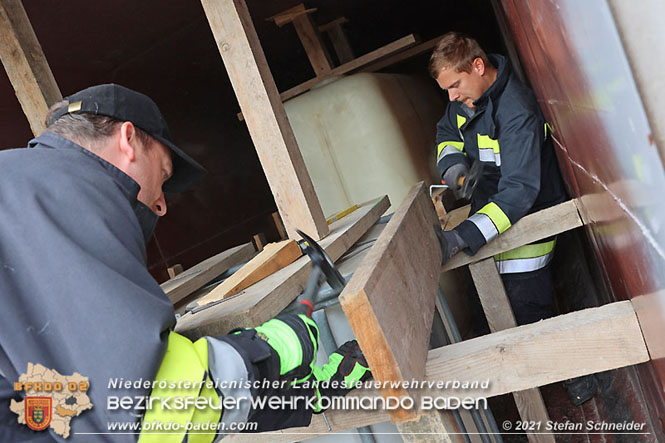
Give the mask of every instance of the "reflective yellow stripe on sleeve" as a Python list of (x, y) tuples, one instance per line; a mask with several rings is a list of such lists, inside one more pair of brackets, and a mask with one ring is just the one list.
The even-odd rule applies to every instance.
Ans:
[(439, 143), (437, 151), (437, 159), (439, 159), (442, 155), (442, 153), (447, 146), (451, 146), (455, 148), (460, 153), (464, 154), (463, 150), (464, 146), (464, 142), (452, 141), (446, 141)]
[[(140, 443), (172, 442), (177, 443), (181, 442), (185, 436), (188, 423), (197, 424), (218, 423), (221, 416), (220, 400), (215, 389), (206, 388), (202, 382), (207, 381), (208, 353), (207, 341), (203, 338), (194, 343), (185, 337), (174, 332), (170, 332), (166, 351), (155, 379), (155, 384), (150, 396), (151, 401), (151, 408), (146, 410), (143, 421), (143, 427), (139, 439)], [(209, 408), (199, 411), (192, 405), (186, 408), (175, 408), (172, 400), (177, 397), (188, 398), (194, 400), (198, 397), (208, 397), (209, 404), (217, 405), (217, 409)], [(194, 431), (188, 435), (188, 441), (198, 443), (210, 443), (214, 438), (214, 433), (198, 434)], [(171, 397), (171, 401), (167, 403), (172, 409), (161, 408), (161, 400)], [(170, 424), (170, 429), (164, 429), (164, 424)], [(156, 428), (159, 423), (163, 424), (161, 428)]]
[(490, 202), (477, 212), (488, 216), (492, 221), (496, 228), (499, 234), (500, 234), (507, 230), (511, 225), (510, 221), (506, 215), (495, 202)]

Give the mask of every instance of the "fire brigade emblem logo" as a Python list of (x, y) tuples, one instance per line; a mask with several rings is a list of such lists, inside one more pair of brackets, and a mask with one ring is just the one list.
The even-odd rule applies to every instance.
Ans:
[(31, 429), (38, 431), (46, 429), (51, 422), (52, 414), (51, 415), (52, 407), (52, 397), (25, 397), (25, 418), (27, 426)]

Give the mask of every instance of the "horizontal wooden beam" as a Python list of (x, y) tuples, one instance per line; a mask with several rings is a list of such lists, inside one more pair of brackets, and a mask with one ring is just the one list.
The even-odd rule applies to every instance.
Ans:
[[(649, 358), (640, 327), (630, 301), (623, 301), (559, 316), (528, 325), (513, 328), (429, 351), (425, 381), (490, 381), (488, 389), (472, 390), (447, 390), (427, 389), (427, 395), (448, 397), (453, 396), (476, 398), (489, 397), (532, 388), (580, 376), (646, 362)], [(325, 414), (333, 433), (387, 421), (389, 417), (386, 411), (352, 410), (331, 410)], [(281, 432), (269, 434), (272, 441), (302, 440), (329, 431), (321, 415), (315, 415), (309, 427), (288, 429)], [(348, 394), (354, 396), (379, 396), (378, 390), (356, 390)], [(249, 441), (261, 436), (229, 436), (230, 441)]]
[(522, 218), (505, 232), (483, 247), (473, 256), (460, 252), (447, 262), (441, 271), (446, 271), (493, 256), (499, 253), (570, 230), (582, 226), (583, 222), (579, 214), (577, 206), (577, 200), (573, 199), (552, 207), (533, 213)]
[[(284, 102), (292, 98), (308, 91), (321, 82), (332, 77), (347, 74), (359, 69), (365, 65), (374, 61), (379, 60), (395, 52), (408, 47), (416, 43), (417, 39), (415, 35), (411, 34), (402, 38), (332, 69), (325, 74), (314, 78), (300, 84), (284, 92), (279, 95), (281, 101)], [(240, 121), (244, 120), (244, 116), (241, 111), (237, 116)]]
[(255, 252), (254, 246), (250, 243), (246, 243), (222, 252), (205, 260), (170, 279), (160, 285), (173, 304), (175, 304), (232, 267), (236, 266), (249, 260)]
[(320, 76), (305, 82), (280, 94), (280, 97), (283, 102), (307, 91), (325, 79), (340, 75), (346, 74), (360, 68), (369, 63), (387, 56), (397, 51), (413, 45), (417, 40), (416, 35), (410, 34), (384, 46), (352, 60), (337, 67), (328, 72), (325, 76)]
[[(230, 297), (196, 313), (188, 313), (179, 318), (175, 330), (193, 340), (205, 335), (221, 335), (237, 327), (254, 327), (276, 316), (303, 291), (310, 275), (311, 263), (308, 257), (304, 256), (283, 269), (258, 282), (235, 296)], [(373, 226), (390, 205), (389, 198), (385, 196), (364, 204), (357, 210), (330, 225), (330, 234), (319, 243), (326, 251), (333, 261), (338, 259), (372, 226)]]
[(395, 64), (412, 57), (416, 56), (433, 49), (436, 44), (443, 36), (439, 36), (428, 41), (414, 46), (399, 52), (393, 55), (377, 61), (366, 66), (361, 69), (361, 72), (375, 72), (391, 65)]

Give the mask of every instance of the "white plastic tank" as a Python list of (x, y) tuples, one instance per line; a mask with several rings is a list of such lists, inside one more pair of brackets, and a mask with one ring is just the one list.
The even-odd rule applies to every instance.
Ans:
[(336, 79), (285, 102), (285, 108), (324, 213), (328, 216), (387, 193), (394, 208), (398, 206), (409, 190), (417, 182), (423, 180), (429, 183), (437, 182), (435, 163), (435, 125), (445, 109), (445, 104), (433, 81), (425, 77), (391, 74), (361, 73)]

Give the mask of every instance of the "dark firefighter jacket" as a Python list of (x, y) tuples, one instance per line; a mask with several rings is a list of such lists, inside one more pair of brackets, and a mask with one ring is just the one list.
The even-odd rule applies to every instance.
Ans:
[[(152, 382), (155, 378), (200, 381), (207, 377), (214, 380), (246, 380), (250, 379), (244, 358), (224, 341), (207, 336), (194, 343), (170, 331), (176, 322), (170, 301), (147, 270), (145, 245), (158, 216), (136, 199), (140, 185), (119, 169), (78, 145), (48, 131), (31, 142), (31, 148), (0, 151), (0, 293), (3, 299), (0, 314), (0, 441), (64, 441), (71, 443), (82, 441), (136, 441), (137, 435), (123, 434), (104, 435), (110, 422), (134, 423), (140, 420), (145, 410), (107, 407), (109, 396), (138, 398), (156, 394), (144, 385), (127, 387), (113, 381)], [(88, 396), (93, 406), (71, 420), (71, 435), (66, 441), (52, 431), (35, 432), (18, 423), (17, 415), (9, 410), (10, 398), (20, 401), (25, 393), (12, 391), (13, 385), (30, 364), (40, 364), (65, 376), (77, 373), (89, 378)], [(248, 401), (246, 405), (224, 413), (220, 419), (242, 422), (248, 419)], [(245, 387), (236, 390), (219, 388), (218, 397), (252, 395)], [(222, 412), (218, 411), (201, 419), (219, 421)], [(170, 355), (177, 365), (166, 365)], [(190, 365), (186, 371), (175, 366)], [(172, 372), (160, 378), (161, 371)]]
[[(475, 103), (476, 108), (472, 110), (459, 102), (450, 102), (445, 114), (437, 126), (437, 166), (441, 175), (453, 164), (464, 163), (468, 166), (479, 161), (484, 165), (483, 173), (471, 199), (471, 216), (455, 229), (468, 245), (467, 253), (474, 254), (484, 245), (502, 233), (525, 215), (563, 202), (566, 197), (554, 152), (550, 128), (546, 123), (532, 91), (520, 82), (503, 56), (491, 54), (489, 58), (498, 71), (496, 80)], [(518, 252), (508, 255), (510, 259), (520, 258)], [(517, 267), (513, 272), (528, 270)], [(522, 251), (532, 256), (534, 251)]]

